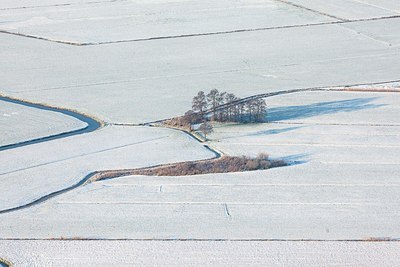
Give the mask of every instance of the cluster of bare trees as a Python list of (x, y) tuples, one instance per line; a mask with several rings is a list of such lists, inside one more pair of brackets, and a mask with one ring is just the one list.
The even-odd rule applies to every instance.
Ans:
[(207, 135), (213, 132), (212, 125), (207, 121), (232, 122), (264, 122), (266, 117), (266, 102), (262, 99), (251, 99), (246, 101), (242, 101), (232, 93), (220, 92), (216, 89), (212, 89), (207, 95), (202, 90), (193, 98), (192, 109), (188, 111), (181, 117), (171, 119), (167, 123), (172, 126), (186, 129), (192, 131), (192, 125), (196, 124), (200, 124), (198, 130), (203, 133), (205, 138), (207, 139)]
[(223, 122), (264, 122), (266, 115), (266, 102), (262, 99), (257, 99), (245, 101), (240, 101), (240, 98), (236, 97), (234, 94), (225, 92), (220, 92), (216, 89), (212, 89), (207, 95), (201, 90), (193, 99), (192, 106), (192, 112), (200, 115), (200, 118)]

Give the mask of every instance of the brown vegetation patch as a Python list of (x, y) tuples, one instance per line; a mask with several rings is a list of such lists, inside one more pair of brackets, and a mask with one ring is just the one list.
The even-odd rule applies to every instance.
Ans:
[(125, 176), (134, 175), (159, 176), (184, 176), (201, 174), (218, 173), (241, 172), (259, 170), (263, 170), (275, 167), (288, 166), (283, 160), (270, 160), (267, 155), (262, 153), (255, 158), (246, 157), (246, 156), (239, 157), (227, 156), (206, 160), (183, 162), (172, 164), (160, 165), (152, 167), (147, 167), (135, 169), (113, 170), (97, 172), (93, 173), (89, 179), (84, 183), (87, 184), (98, 181), (111, 179)]
[(222, 158), (193, 162), (184, 162), (170, 165), (144, 169), (133, 170), (131, 174), (134, 175), (163, 176), (181, 176), (203, 174), (216, 173), (242, 172), (246, 171), (263, 170), (275, 167), (287, 165), (281, 160), (269, 160), (267, 154), (261, 154), (255, 158), (251, 158), (243, 156), (242, 157), (224, 156)]
[(184, 116), (179, 116), (181, 117), (177, 117), (166, 120), (162, 122), (162, 124), (168, 127), (176, 128), (180, 130), (185, 130), (183, 131), (192, 132), (191, 125)]

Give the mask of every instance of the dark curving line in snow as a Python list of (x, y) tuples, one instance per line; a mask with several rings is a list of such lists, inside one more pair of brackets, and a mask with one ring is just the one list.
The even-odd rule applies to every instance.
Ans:
[(0, 258), (0, 267), (7, 267), (11, 266), (11, 263), (8, 261), (2, 258)]
[[(145, 167), (132, 169), (95, 171), (90, 173), (74, 185), (51, 193), (41, 197), (29, 203), (19, 206), (2, 210), (0, 210), (0, 215), (28, 208), (39, 204), (59, 195), (70, 191), (79, 187), (93, 182), (121, 177), (131, 175), (132, 171), (169, 166), (177, 164), (178, 163), (168, 163)], [(264, 98), (280, 95), (289, 94), (300, 92), (329, 91), (338, 91), (347, 92), (346, 90), (333, 88), (334, 87), (347, 87), (367, 85), (377, 85), (400, 82), (400, 80), (388, 81), (371, 83), (331, 86), (319, 87), (301, 88), (274, 92), (255, 95), (240, 99), (241, 100), (229, 103), (228, 105), (236, 104), (255, 99)], [(160, 123), (168, 119), (166, 119), (142, 124), (118, 124), (106, 123), (110, 125), (131, 126), (140, 126), (157, 127), (157, 123)], [(199, 162), (212, 159), (216, 159), (224, 155), (223, 153), (209, 146), (204, 144), (204, 147), (215, 154), (214, 158), (194, 161), (192, 162)], [(205, 142), (190, 132), (183, 129), (164, 126), (165, 127), (180, 131), (201, 143)], [(227, 107), (226, 104), (218, 107), (219, 110)], [(51, 109), (62, 110), (56, 108)], [(396, 89), (395, 92), (400, 92)], [(37, 105), (36, 103), (31, 105)], [(43, 107), (50, 108), (45, 106)]]
[[(11, 208), (0, 210), (0, 215), (3, 214), (21, 210), (40, 204), (50, 199), (90, 183), (102, 180), (107, 180), (121, 177), (131, 175), (133, 171), (162, 167), (171, 166), (179, 163), (168, 163), (166, 164), (161, 164), (150, 166), (138, 168), (130, 169), (112, 170), (96, 171), (92, 172), (87, 175), (82, 179), (73, 185), (68, 187), (51, 193), (41, 197), (33, 201), (23, 205)], [(192, 161), (195, 162), (200, 162), (219, 158), (223, 155), (219, 151), (215, 150), (208, 145), (204, 145), (205, 148), (215, 154), (215, 156), (211, 158), (207, 159)], [(190, 136), (194, 139), (198, 141), (200, 140), (191, 135)]]
[[(0, 100), (49, 111), (57, 112), (74, 117), (87, 123), (89, 125), (83, 129), (37, 139), (0, 147), (0, 151), (15, 148), (32, 144), (44, 142), (69, 136), (91, 132), (96, 130), (105, 124), (90, 117), (77, 112), (66, 109), (52, 107), (41, 104), (33, 103), (26, 101), (3, 96), (0, 96)], [(173, 165), (178, 163), (170, 163), (168, 164), (162, 164), (140, 168), (119, 170), (115, 170), (95, 171), (90, 173), (73, 185), (68, 187), (48, 194), (26, 204), (11, 208), (0, 210), (0, 215), (32, 207), (57, 196), (68, 192), (79, 187), (97, 180), (95, 177), (98, 176), (103, 180), (115, 178), (129, 175), (133, 171), (144, 169), (169, 166)], [(203, 145), (203, 147), (213, 153), (215, 157), (205, 160), (216, 159), (220, 158), (223, 154), (217, 150), (207, 145)], [(203, 142), (200, 138), (189, 132), (182, 129), (171, 128), (171, 129), (178, 130), (194, 139), (195, 140), (201, 143)], [(200, 162), (204, 160), (198, 160), (194, 162)], [(108, 125), (120, 125), (118, 124), (107, 124)], [(128, 125), (131, 126), (142, 126), (140, 125)], [(151, 127), (154, 125), (145, 125)]]
[[(400, 83), (400, 79), (396, 79), (392, 80), (362, 83), (347, 84), (333, 85), (317, 86), (313, 87), (299, 88), (292, 89), (267, 93), (263, 93), (254, 95), (247, 97), (242, 98), (236, 101), (233, 101), (229, 103), (218, 106), (216, 110), (226, 109), (225, 108), (252, 100), (271, 97), (286, 94), (301, 92), (326, 91), (357, 92), (370, 92), (367, 90), (346, 90), (343, 88), (350, 87), (366, 86), (375, 85), (383, 85), (387, 84)], [(135, 124), (138, 126), (148, 126), (154, 124), (160, 123), (174, 118), (165, 118), (162, 119), (145, 123)], [(207, 114), (213, 113), (213, 109), (209, 109), (204, 112)], [(393, 92), (400, 92), (400, 90), (393, 90)], [(378, 90), (373, 92), (379, 92)], [(385, 92), (384, 90), (380, 92)]]
[[(380, 85), (400, 82), (400, 78), (396, 80), (387, 81), (383, 82), (365, 83), (354, 84), (348, 85), (324, 86), (313, 87), (307, 88), (301, 88), (265, 93), (255, 95), (239, 99), (239, 100), (218, 106), (215, 110), (225, 109), (228, 107), (253, 100), (271, 97), (285, 94), (289, 94), (301, 92), (329, 91), (350, 92), (385, 92), (389, 91), (394, 92), (400, 92), (400, 90), (376, 90), (370, 89), (372, 90), (358, 89), (360, 90), (354, 89), (349, 90), (345, 87), (353, 87), (371, 85)], [(209, 114), (213, 112), (213, 109), (209, 109), (205, 111), (205, 114)]]
[(74, 189), (82, 185), (93, 176), (97, 174), (97, 172), (92, 172), (86, 176), (81, 180), (77, 183), (71, 186), (51, 193), (41, 197), (29, 203), (19, 206), (2, 210), (0, 210), (0, 215), (3, 214), (28, 208), (41, 203), (51, 198), (53, 198), (61, 194), (65, 193)]
[(135, 145), (141, 144), (166, 138), (169, 136), (162, 136), (160, 137), (154, 138), (131, 143), (129, 143), (113, 147), (101, 149), (99, 150), (86, 153), (83, 153), (65, 158), (58, 159), (53, 161), (48, 161), (44, 163), (39, 164), (12, 170), (10, 171), (0, 173), (0, 176), (6, 175), (8, 174), (15, 173), (44, 166), (56, 163), (58, 163), (87, 156), (101, 153), (109, 151), (116, 150), (123, 148), (129, 147)]
[(276, 26), (256, 28), (238, 29), (223, 31), (211, 32), (195, 33), (176, 35), (157, 36), (145, 38), (129, 39), (111, 41), (91, 42), (79, 42), (58, 40), (40, 36), (27, 34), (5, 30), (0, 29), (0, 33), (13, 35), (28, 38), (41, 40), (56, 43), (75, 46), (91, 46), (113, 44), (135, 42), (149, 41), (169, 39), (185, 38), (194, 37), (217, 35), (232, 34), (237, 33), (250, 32), (272, 30), (284, 29), (297, 28), (319, 26), (328, 25), (345, 24), (357, 22), (374, 21), (379, 20), (396, 19), (400, 18), (400, 15), (391, 15), (393, 16), (388, 16), (369, 18), (349, 20), (340, 20), (324, 22), (301, 24), (290, 25)]
[(33, 139), (17, 143), (0, 146), (0, 151), (2, 151), (16, 148), (29, 145), (45, 142), (52, 140), (59, 139), (71, 136), (87, 133), (94, 131), (101, 127), (104, 123), (99, 120), (94, 118), (72, 110), (61, 108), (54, 107), (46, 105), (17, 99), (0, 95), (0, 101), (3, 101), (11, 103), (25, 106), (42, 110), (60, 113), (69, 116), (73, 117), (87, 124), (87, 126), (83, 128), (52, 135)]
[(316, 10), (302, 5), (297, 4), (287, 0), (275, 0), (275, 1), (289, 5), (297, 8), (309, 11), (313, 13), (335, 19), (341, 21), (350, 21), (347, 19), (341, 18), (337, 16), (332, 15), (327, 13)]

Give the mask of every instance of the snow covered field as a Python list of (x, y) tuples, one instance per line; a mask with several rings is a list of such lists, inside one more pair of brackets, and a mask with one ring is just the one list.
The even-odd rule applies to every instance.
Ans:
[(379, 162), (395, 164), (399, 163), (398, 158), (400, 138), (400, 119), (398, 115), (400, 111), (400, 95), (396, 93), (329, 92), (328, 92), (308, 92), (274, 97), (268, 99), (269, 106), (267, 118), (271, 122), (267, 124), (237, 126), (233, 125), (217, 128), (212, 138), (216, 140), (215, 145), (229, 154), (238, 155), (246, 154), (253, 155), (265, 151), (274, 157), (283, 157), (291, 155), (302, 155), (306, 161), (345, 163), (362, 162), (371, 164)]
[(400, 184), (397, 178), (399, 169), (396, 165), (371, 167), (362, 165), (352, 166), (345, 164), (304, 164), (291, 167), (267, 171), (241, 174), (210, 175), (191, 177), (164, 178), (152, 177), (128, 177), (96, 183), (75, 190), (28, 209), (2, 215), (1, 232), (3, 238), (45, 238), (154, 239), (224, 239), (335, 240), (364, 240), (386, 238), (399, 238), (398, 213), (399, 192)]
[(0, 151), (0, 164), (1, 168), (0, 177), (0, 185), (3, 191), (0, 197), (0, 210), (16, 207), (24, 204), (55, 191), (69, 187), (78, 182), (91, 172), (112, 169), (124, 169), (141, 167), (173, 162), (209, 158), (215, 156), (191, 138), (179, 132), (166, 129), (152, 128), (109, 126), (88, 134), (65, 138), (19, 148), (8, 151)]
[(19, 104), (7, 102), (0, 99), (0, 114), (1, 118), (0, 123), (0, 147), (2, 146), (19, 143), (26, 141), (59, 134), (85, 128), (89, 125), (86, 123), (70, 116), (59, 113), (52, 112), (24, 106)]
[(127, 41), (169, 36), (177, 36), (210, 33), (283, 26), (311, 24), (332, 21), (334, 19), (319, 16), (307, 10), (298, 10), (294, 7), (277, 1), (238, 1), (234, 3), (226, 0), (214, 1), (139, 1), (117, 1), (113, 3), (101, 2), (88, 3), (80, 5), (75, 4), (59, 6), (50, 4), (47, 8), (36, 8), (28, 9), (20, 8), (0, 10), (0, 13), (6, 22), (0, 25), (0, 29), (15, 33), (19, 33), (59, 41), (71, 42), (81, 44), (89, 43), (90, 44)]
[(34, 101), (40, 101), (81, 111), (111, 122), (139, 123), (180, 115), (190, 108), (192, 97), (200, 90), (209, 90), (216, 87), (221, 91), (227, 90), (242, 96), (294, 88), (305, 88), (317, 86), (330, 86), (400, 80), (400, 49), (399, 44), (400, 18), (362, 22), (246, 32), (231, 34), (177, 38), (139, 42), (131, 42), (79, 47), (59, 44), (4, 34), (0, 34), (0, 56), (10, 64), (0, 66), (0, 87), (3, 92), (9, 95)]
[(221, 242), (201, 242), (123, 241), (0, 241), (0, 250), (18, 266), (145, 266), (230, 266), (234, 265), (247, 266), (322, 266), (395, 266), (398, 262), (400, 244), (396, 242), (381, 242), (377, 243), (367, 242), (362, 243), (346, 242)]
[[(0, 2), (0, 57), (6, 64), (0, 64), (0, 94), (75, 110), (105, 120), (106, 126), (93, 132), (0, 151), (0, 210), (24, 205), (55, 191), (72, 186), (95, 170), (134, 168), (181, 161), (209, 158), (215, 156), (190, 137), (174, 130), (133, 125), (179, 115), (190, 108), (192, 96), (198, 91), (216, 89), (232, 92), (241, 97), (287, 89), (365, 84), (400, 85), (400, 8), (397, 0), (313, 0), (173, 1), (165, 0), (143, 1), (28, 0), (9, 1)], [(230, 264), (331, 265), (398, 265), (398, 242), (363, 242), (367, 240), (399, 240), (400, 164), (400, 97), (399, 93), (345, 92), (308, 92), (267, 98), (270, 124), (216, 126), (211, 144), (231, 155), (254, 155), (262, 151), (291, 162), (294, 166), (254, 172), (175, 177), (128, 176), (85, 185), (25, 209), (0, 214), (0, 258), (9, 259), (18, 266), (207, 264), (212, 265)], [(83, 123), (65, 115), (0, 101), (0, 146), (85, 127)], [(61, 238), (106, 240), (80, 241), (49, 240)], [(114, 123), (130, 124), (118, 127)]]
[[(400, 108), (400, 95), (395, 93), (319, 92), (311, 92), (279, 96), (271, 99), (270, 118), (273, 122), (265, 124), (219, 127), (211, 137), (213, 145), (231, 155), (254, 154), (261, 152), (270, 152), (273, 157), (281, 157), (298, 164), (290, 167), (245, 173), (218, 174), (181, 177), (149, 177), (133, 176), (98, 182), (77, 189), (31, 208), (3, 215), (1, 229), (4, 238), (89, 238), (112, 239), (227, 239), (342, 240), (366, 240), (376, 238), (399, 238), (398, 213), (400, 182), (397, 177), (400, 170), (400, 120), (397, 115)], [(25, 223), (15, 224), (16, 219)], [(23, 166), (28, 164), (19, 162)]]
[(321, 12), (326, 15), (335, 17), (341, 19), (348, 20), (361, 19), (381, 17), (388, 16), (396, 16), (400, 15), (400, 3), (396, 0), (288, 0), (290, 1), (283, 0), (286, 2), (295, 4), (299, 6)]

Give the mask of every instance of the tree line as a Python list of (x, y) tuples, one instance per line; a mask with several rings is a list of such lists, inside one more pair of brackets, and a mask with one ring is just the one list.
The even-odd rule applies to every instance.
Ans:
[[(176, 127), (186, 128), (191, 131), (194, 124), (200, 124), (198, 130), (203, 133), (205, 138), (207, 139), (207, 135), (213, 132), (212, 125), (207, 121), (230, 122), (238, 122), (242, 123), (257, 122), (264, 122), (266, 117), (267, 109), (265, 99), (254, 99), (242, 102), (238, 102), (242, 99), (237, 97), (232, 93), (220, 92), (216, 89), (212, 89), (207, 95), (204, 91), (199, 91), (192, 101), (192, 109), (186, 112), (184, 116), (172, 119), (167, 122), (169, 124)], [(237, 104), (228, 105), (234, 103), (237, 102)]]
[[(192, 110), (188, 111), (186, 115), (190, 115), (196, 112), (203, 120), (210, 120), (222, 122), (264, 122), (266, 115), (266, 103), (264, 99), (256, 99), (247, 101), (232, 105), (226, 105), (237, 101), (241, 100), (232, 93), (220, 92), (216, 89), (212, 89), (207, 95), (203, 91), (199, 91), (192, 101)], [(226, 108), (221, 109), (216, 109), (225, 104)], [(210, 116), (205, 113), (208, 110), (212, 111)]]

